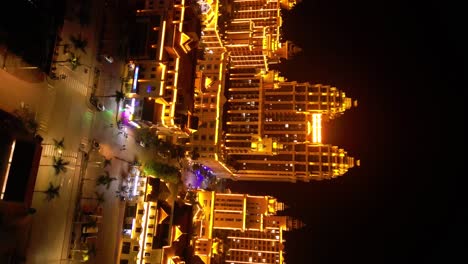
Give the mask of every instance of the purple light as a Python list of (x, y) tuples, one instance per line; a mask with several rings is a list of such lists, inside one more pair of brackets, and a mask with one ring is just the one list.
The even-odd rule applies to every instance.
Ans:
[(128, 124), (131, 114), (127, 109), (121, 112), (121, 120), (123, 124)]

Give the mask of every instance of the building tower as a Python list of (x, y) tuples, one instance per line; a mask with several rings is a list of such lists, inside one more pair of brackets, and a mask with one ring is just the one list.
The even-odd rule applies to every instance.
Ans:
[(275, 181), (291, 181), (289, 182), (329, 179), (342, 175), (356, 164), (353, 158), (348, 156), (344, 150), (332, 145), (322, 143), (321, 130), (322, 120), (331, 120), (341, 115), (352, 106), (352, 102), (345, 93), (331, 86), (317, 84), (290, 82), (286, 81), (274, 71), (270, 71), (266, 74), (230, 74), (229, 79), (229, 93), (228, 102), (225, 106), (225, 121), (222, 156), (226, 163), (232, 170), (233, 179), (246, 180)]
[(244, 194), (228, 193), (218, 193), (198, 190), (197, 198), (201, 214), (195, 214), (195, 226), (200, 227), (195, 244), (195, 253), (206, 263), (210, 263), (210, 260), (220, 254), (218, 249), (215, 245), (223, 244), (223, 263), (284, 263), (284, 243), (283, 232), (302, 227), (301, 221), (290, 217), (277, 215), (278, 211), (283, 210), (285, 205), (272, 196), (259, 196)]
[[(203, 1), (202, 16), (206, 25), (202, 38), (204, 48), (205, 60), (199, 60), (196, 86), (195, 113), (200, 119), (199, 132), (192, 135), (190, 143), (192, 150), (200, 152), (200, 162), (212, 169), (218, 178), (230, 178), (238, 180), (273, 181), (287, 181), (291, 182), (328, 179), (343, 175), (349, 169), (359, 164), (341, 148), (321, 142), (321, 121), (335, 119), (352, 106), (352, 101), (342, 91), (330, 86), (317, 84), (290, 82), (279, 76), (278, 72), (269, 70), (269, 65), (279, 63), (281, 59), (288, 59), (302, 51), (290, 41), (280, 41), (281, 9), (291, 9), (297, 2), (292, 0), (233, 0), (220, 3), (213, 1)], [(212, 27), (219, 28), (221, 33), (214, 35)]]
[(128, 107), (130, 113), (134, 118), (152, 122), (158, 129), (158, 134), (171, 140), (175, 143), (182, 143), (190, 136), (192, 125), (191, 115), (193, 110), (193, 60), (196, 55), (196, 49), (199, 39), (198, 33), (200, 24), (194, 11), (185, 0), (177, 0), (151, 1), (138, 0), (133, 2), (130, 8), (134, 21), (128, 25), (130, 34), (128, 47), (129, 59), (128, 68), (124, 73), (123, 89), (129, 98), (125, 103)]
[(223, 94), (225, 82), (226, 64), (226, 49), (222, 42), (222, 28), (218, 25), (221, 18), (226, 16), (225, 12), (222, 7), (222, 1), (216, 0), (210, 1), (198, 1), (200, 7), (199, 16), (201, 21), (202, 27), (200, 43), (198, 51), (199, 55), (197, 59), (196, 76), (194, 88), (195, 92), (194, 101), (194, 114), (198, 119), (198, 124), (197, 133), (192, 134), (188, 144), (192, 151), (196, 152), (202, 157), (213, 159), (218, 144), (222, 117), (222, 106), (226, 100)]
[(225, 22), (225, 32), (224, 41), (226, 49), (229, 53), (230, 69), (243, 69), (245, 68), (256, 69), (260, 71), (268, 71), (268, 64), (274, 63), (278, 63), (281, 57), (282, 53), (275, 52), (282, 47), (280, 28), (282, 26), (281, 9), (291, 9), (294, 5), (296, 1), (266, 0), (233, 0), (229, 6), (230, 13), (229, 20)]

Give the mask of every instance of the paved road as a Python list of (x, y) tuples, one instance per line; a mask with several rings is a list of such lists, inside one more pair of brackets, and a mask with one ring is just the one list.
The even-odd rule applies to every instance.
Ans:
[[(123, 216), (124, 204), (115, 196), (120, 182), (128, 173), (128, 163), (122, 160), (133, 161), (140, 147), (135, 144), (131, 131), (125, 129), (120, 133), (115, 124), (115, 114), (116, 104), (114, 98), (103, 98), (103, 102), (106, 107), (107, 111), (96, 114), (96, 121), (93, 127), (93, 131), (92, 138), (95, 138), (100, 144), (101, 149), (100, 153), (107, 158), (112, 158), (111, 166), (108, 170), (111, 176), (119, 179), (113, 182), (110, 189), (105, 191), (105, 203), (103, 207), (103, 224), (101, 224), (97, 242), (97, 255), (95, 263), (115, 263), (121, 234), (121, 224), (123, 220)], [(112, 70), (106, 70), (111, 73), (103, 76), (102, 84), (108, 85), (101, 85), (98, 94), (112, 94), (117, 88), (119, 90), (120, 80), (114, 77), (119, 69), (116, 67)], [(90, 191), (92, 191), (93, 186), (88, 186)], [(127, 138), (123, 133), (128, 133)]]
[(40, 133), (44, 138), (44, 144), (50, 144), (55, 139), (65, 138), (65, 159), (70, 162), (67, 172), (56, 176), (51, 166), (54, 152), (52, 146), (45, 146), (36, 182), (35, 190), (46, 190), (50, 181), (61, 186), (59, 198), (48, 202), (44, 199), (44, 194), (36, 193), (33, 197), (33, 207), (38, 210), (33, 219), (31, 237), (27, 258), (27, 263), (35, 264), (50, 263), (68, 263), (65, 252), (70, 238), (75, 201), (77, 194), (81, 162), (81, 155), (78, 151), (82, 143), (87, 144), (95, 115), (88, 102), (90, 82), (93, 74), (91, 62), (94, 58), (94, 52), (93, 29), (82, 30), (76, 22), (65, 21), (61, 38), (68, 41), (70, 35), (80, 33), (89, 40), (88, 54), (81, 54), (82, 65), (73, 71), (68, 64), (57, 65), (57, 74), (66, 76), (64, 80), (49, 81), (52, 85), (46, 88), (42, 96), (37, 97), (39, 101), (37, 106), (40, 125)]
[(45, 146), (36, 182), (35, 190), (45, 190), (50, 182), (61, 185), (60, 198), (50, 202), (44, 201), (44, 194), (36, 193), (33, 198), (33, 207), (37, 209), (37, 214), (34, 218), (28, 257), (28, 263), (60, 263), (63, 242), (66, 238), (71, 216), (73, 211), (73, 201), (77, 190), (81, 159), (78, 150), (81, 143), (87, 141), (94, 115), (88, 108), (86, 101), (85, 85), (81, 83), (71, 75), (65, 80), (55, 84), (55, 98), (52, 96), (42, 103), (50, 109), (50, 118), (44, 117), (42, 126), (45, 144), (50, 144), (55, 139), (65, 138), (65, 159), (70, 162), (67, 172), (56, 176), (51, 165), (54, 159), (50, 155), (53, 150), (53, 146)]
[[(37, 112), (37, 117), (40, 124), (40, 133), (44, 138), (45, 144), (36, 183), (35, 190), (40, 191), (46, 190), (49, 182), (60, 185), (60, 197), (49, 202), (45, 201), (45, 194), (38, 192), (34, 194), (32, 206), (38, 210), (32, 220), (31, 238), (27, 258), (27, 264), (62, 263), (70, 263), (66, 258), (73, 225), (73, 213), (78, 192), (82, 154), (79, 151), (81, 144), (87, 145), (91, 139), (96, 139), (101, 145), (100, 155), (109, 158), (114, 157), (109, 172), (111, 176), (118, 178), (108, 190), (96, 186), (93, 180), (85, 182), (82, 195), (89, 198), (96, 191), (105, 191), (105, 201), (102, 212), (103, 216), (97, 241), (97, 255), (93, 263), (116, 263), (124, 205), (115, 195), (118, 185), (127, 172), (129, 164), (121, 160), (134, 160), (136, 155), (148, 155), (133, 139), (132, 131), (128, 131), (127, 138), (115, 128), (116, 104), (114, 98), (101, 98), (106, 108), (105, 112), (95, 112), (88, 102), (95, 66), (101, 68), (101, 75), (97, 92), (98, 95), (110, 95), (120, 88), (120, 76), (123, 65), (116, 60), (113, 64), (95, 64), (96, 35), (92, 27), (83, 30), (75, 23), (67, 21), (64, 25), (62, 39), (67, 40), (71, 34), (81, 33), (82, 37), (87, 38), (89, 42), (87, 54), (81, 54), (81, 66), (73, 71), (67, 63), (57, 64), (57, 74), (67, 77), (62, 80), (46, 80), (41, 83), (29, 83), (19, 79), (0, 69), (0, 107), (10, 111), (18, 107), (20, 102), (24, 102)], [(70, 162), (67, 172), (56, 176), (52, 168), (53, 156), (57, 154), (50, 144), (55, 139), (60, 139), (65, 138), (65, 146), (64, 159)], [(103, 173), (104, 169), (90, 164), (86, 172), (86, 178), (94, 178)]]
[(54, 263), (60, 259), (60, 254), (70, 210), (70, 206), (73, 196), (76, 192), (76, 173), (80, 160), (77, 151), (81, 142), (89, 133), (93, 116), (88, 110), (85, 102), (86, 96), (83, 91), (87, 87), (72, 78), (57, 82), (50, 80), (39, 83), (30, 83), (17, 78), (5, 71), (0, 70), (0, 81), (2, 85), (0, 91), (0, 107), (9, 111), (19, 107), (21, 102), (27, 105), (36, 113), (40, 126), (39, 132), (44, 138), (44, 144), (51, 143), (53, 138), (65, 138), (66, 150), (64, 154), (66, 160), (70, 162), (67, 173), (55, 176), (52, 167), (54, 151), (52, 146), (45, 146), (37, 178), (35, 189), (39, 191), (45, 190), (50, 182), (61, 185), (61, 197), (49, 203), (44, 200), (44, 194), (36, 193), (33, 198), (33, 207), (38, 210), (32, 221), (31, 243), (28, 254), (28, 263)]

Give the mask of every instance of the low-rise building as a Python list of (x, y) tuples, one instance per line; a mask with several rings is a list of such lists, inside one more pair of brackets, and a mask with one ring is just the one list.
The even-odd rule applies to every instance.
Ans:
[(158, 126), (159, 133), (173, 143), (183, 143), (197, 123), (192, 116), (193, 110), (193, 104), (194, 60), (196, 60), (200, 28), (200, 23), (191, 5), (184, 0), (166, 0), (162, 1), (133, 1), (134, 22), (129, 26), (129, 66), (124, 76), (124, 84), (129, 97), (126, 103), (129, 107), (129, 111), (135, 118), (149, 121)]

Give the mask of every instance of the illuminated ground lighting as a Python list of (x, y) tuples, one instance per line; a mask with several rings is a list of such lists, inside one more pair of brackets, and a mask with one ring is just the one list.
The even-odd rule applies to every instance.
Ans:
[(110, 118), (110, 119), (114, 118), (114, 110), (112, 109), (107, 109), (103, 112), (101, 112), (105, 114), (106, 118)]
[(313, 143), (321, 143), (322, 139), (321, 134), (321, 130), (322, 128), (321, 123), (322, 119), (321, 118), (321, 114), (313, 114), (312, 117), (312, 129)]
[(141, 126), (133, 121), (129, 121), (129, 123), (128, 124), (136, 128), (141, 128)]
[(0, 194), (0, 199), (3, 199), (4, 194), (6, 189), (6, 185), (8, 181), (8, 178), (11, 165), (14, 152), (16, 144), (16, 140), (14, 140), (11, 146), (10, 153), (9, 157), (8, 162), (7, 168), (5, 173), (4, 182), (2, 187), (2, 191)]

